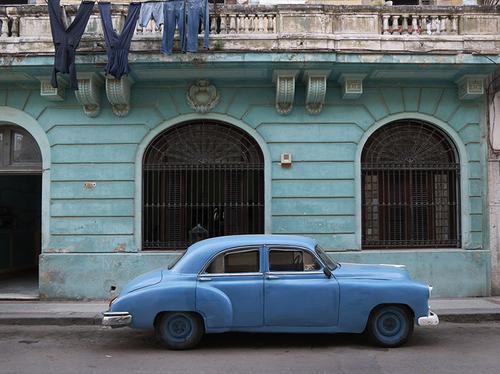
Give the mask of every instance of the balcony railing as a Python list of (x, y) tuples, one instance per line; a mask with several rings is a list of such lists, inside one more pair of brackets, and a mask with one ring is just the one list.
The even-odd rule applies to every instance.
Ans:
[[(211, 51), (358, 51), (382, 52), (389, 50), (405, 53), (416, 48), (424, 50), (427, 45), (452, 52), (467, 49), (473, 45), (488, 53), (500, 53), (500, 7), (419, 7), (413, 6), (395, 7), (292, 5), (286, 6), (222, 6), (211, 9), (210, 19)], [(52, 54), (50, 25), (46, 6), (0, 6), (0, 54)], [(138, 26), (131, 48), (133, 52), (152, 53), (160, 42), (162, 31), (152, 21), (145, 29)], [(96, 6), (82, 40), (80, 52), (101, 52), (104, 47), (101, 23)], [(113, 5), (113, 21), (116, 29), (120, 30), (126, 16), (127, 8), (122, 5)], [(68, 22), (73, 20), (77, 7), (73, 6), (65, 6)]]

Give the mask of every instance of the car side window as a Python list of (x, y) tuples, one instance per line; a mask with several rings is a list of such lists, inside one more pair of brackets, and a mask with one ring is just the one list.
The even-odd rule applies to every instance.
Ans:
[(233, 252), (223, 253), (217, 256), (207, 268), (205, 273), (217, 274), (224, 273), (238, 273), (259, 272), (260, 268), (259, 251), (258, 249), (254, 249), (250, 250), (238, 251)]
[(313, 255), (306, 251), (300, 250), (293, 250), (271, 249), (269, 253), (269, 270), (273, 272), (288, 271), (304, 271), (304, 272), (321, 270), (321, 266)]

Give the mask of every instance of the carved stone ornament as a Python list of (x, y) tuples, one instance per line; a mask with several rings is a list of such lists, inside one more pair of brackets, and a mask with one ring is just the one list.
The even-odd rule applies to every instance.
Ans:
[(65, 101), (65, 89), (68, 85), (66, 79), (57, 75), (58, 88), (52, 87), (51, 82), (51, 78), (43, 76), (38, 76), (36, 77), (40, 82), (40, 96), (47, 100), (52, 101)]
[(192, 84), (188, 89), (186, 94), (186, 98), (187, 102), (191, 108), (195, 111), (199, 113), (206, 113), (213, 109), (219, 102), (220, 98), (220, 95), (215, 86), (208, 81), (203, 79), (204, 80), (199, 80)]
[(456, 81), (458, 92), (458, 96), (460, 100), (472, 100), (477, 98), (481, 96), (485, 93), (484, 83), (485, 79), (485, 75), (464, 75)]
[(130, 90), (131, 86), (134, 82), (131, 77), (125, 76), (120, 79), (116, 79), (111, 76), (106, 76), (106, 93), (108, 100), (112, 106), (112, 110), (114, 114), (120, 117), (126, 116), (130, 109)]
[(342, 99), (356, 99), (360, 97), (363, 93), (363, 79), (367, 76), (364, 74), (342, 74), (338, 80), (342, 87)]
[(87, 116), (92, 117), (96, 117), (99, 113), (101, 108), (100, 104), (101, 98), (100, 88), (103, 83), (103, 79), (98, 74), (92, 73), (79, 73), (77, 77), (78, 81), (78, 85), (79, 89), (75, 91), (75, 96), (77, 100), (83, 107), (84, 112)]
[(293, 107), (294, 98), (295, 90), (295, 84), (296, 78), (299, 72), (298, 70), (275, 70), (273, 76), (273, 81), (276, 85), (276, 99), (275, 106), (278, 113), (282, 115), (287, 115), (292, 111)]
[(319, 114), (323, 107), (325, 101), (327, 86), (327, 80), (329, 75), (331, 71), (304, 71), (304, 80), (306, 84), (306, 108), (309, 113), (314, 114)]

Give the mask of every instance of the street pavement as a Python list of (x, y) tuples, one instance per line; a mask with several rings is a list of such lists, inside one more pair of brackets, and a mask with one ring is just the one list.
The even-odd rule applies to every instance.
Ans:
[(334, 335), (236, 334), (209, 335), (204, 338), (200, 348), (188, 351), (167, 351), (157, 344), (151, 332), (133, 330), (126, 328), (113, 330), (98, 326), (0, 326), (0, 370), (1, 374), (118, 373), (201, 373), (207, 374), (256, 373), (350, 373), (367, 373), (371, 374), (388, 373), (408, 374), (445, 373), (489, 374), (499, 373), (500, 363), (500, 322), (464, 323), (445, 322), (435, 327), (416, 328), (412, 339), (404, 347), (389, 349), (372, 346), (364, 336), (340, 334)]

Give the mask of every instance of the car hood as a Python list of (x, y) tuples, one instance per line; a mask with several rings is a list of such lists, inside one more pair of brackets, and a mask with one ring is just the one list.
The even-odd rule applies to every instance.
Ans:
[(135, 278), (128, 283), (122, 291), (121, 294), (125, 294), (139, 289), (157, 284), (161, 282), (163, 276), (163, 272), (160, 268), (159, 270), (155, 270), (141, 275)]
[(394, 265), (378, 264), (380, 265), (364, 264), (343, 263), (333, 272), (336, 278), (366, 279), (383, 280), (387, 280), (410, 279), (409, 273), (404, 265)]

